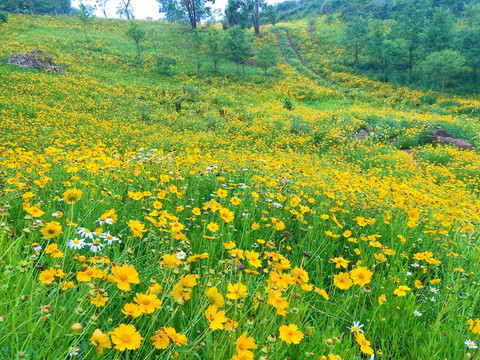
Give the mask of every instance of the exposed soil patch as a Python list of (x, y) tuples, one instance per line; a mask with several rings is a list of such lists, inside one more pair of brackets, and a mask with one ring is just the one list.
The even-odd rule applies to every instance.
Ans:
[(54, 64), (51, 56), (40, 50), (34, 50), (28, 53), (18, 54), (13, 54), (8, 57), (7, 64), (8, 64), (28, 69), (47, 70), (56, 73), (60, 73), (65, 72), (63, 68)]

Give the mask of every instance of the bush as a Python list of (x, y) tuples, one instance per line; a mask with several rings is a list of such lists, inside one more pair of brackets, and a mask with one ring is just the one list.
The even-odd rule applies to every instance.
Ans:
[(4, 11), (0, 11), (0, 23), (7, 23), (8, 21), (8, 13)]
[(172, 58), (165, 56), (161, 55), (157, 57), (156, 66), (156, 68), (158, 73), (164, 75), (170, 75), (172, 71), (172, 67), (176, 66), (176, 60)]

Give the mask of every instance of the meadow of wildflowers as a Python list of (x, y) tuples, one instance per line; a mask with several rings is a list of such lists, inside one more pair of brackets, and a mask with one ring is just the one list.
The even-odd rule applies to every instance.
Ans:
[[(325, 51), (321, 75), (304, 74), (283, 61), (267, 85), (260, 70), (247, 66), (241, 80), (236, 78), (233, 64), (224, 64), (219, 75), (195, 76), (196, 64), (182, 58), (178, 30), (174, 25), (146, 22), (142, 25), (157, 28), (163, 53), (178, 54), (176, 71), (170, 76), (156, 74), (153, 64), (153, 50), (144, 48), (145, 62), (133, 63), (136, 49), (125, 37), (126, 21), (95, 19), (89, 30), (92, 41), (85, 44), (80, 23), (74, 17), (14, 16), (1, 30), (0, 57), (39, 48), (51, 54), (66, 71), (61, 74), (22, 69), (0, 63), (0, 359), (8, 359), (338, 359), (476, 359), (480, 337), (480, 308), (479, 285), (480, 157), (476, 151), (436, 144), (431, 133), (440, 128), (480, 146), (479, 100), (401, 88), (329, 69), (327, 59), (335, 56), (335, 47)], [(299, 24), (287, 24), (296, 38), (307, 37)], [(359, 129), (367, 129), (370, 134), (365, 141), (356, 138)], [(286, 97), (294, 102), (293, 110), (284, 109)], [(307, 60), (315, 58), (307, 47), (302, 50)]]

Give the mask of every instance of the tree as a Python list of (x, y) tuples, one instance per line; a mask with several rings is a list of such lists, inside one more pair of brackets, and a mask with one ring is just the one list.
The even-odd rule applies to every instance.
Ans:
[(260, 33), (260, 20), (259, 11), (261, 7), (265, 5), (265, 2), (262, 0), (249, 0), (250, 4), (251, 12), (251, 16), (255, 34), (259, 35)]
[(213, 63), (214, 67), (214, 72), (217, 73), (218, 69), (218, 64), (220, 59), (222, 47), (221, 48), (222, 42), (222, 37), (220, 32), (215, 28), (210, 26), (206, 31), (205, 38), (206, 43), (208, 48), (208, 53)]
[(228, 0), (227, 4), (225, 8), (225, 14), (227, 21), (228, 28), (239, 25), (243, 28), (247, 28), (247, 23), (250, 11), (251, 11), (249, 4), (247, 0)]
[(435, 9), (431, 17), (427, 19), (426, 23), (424, 25), (424, 30), (420, 35), (425, 52), (429, 52), (433, 51), (438, 52), (451, 47), (453, 39), (453, 26), (454, 26), (452, 14), (448, 9), (441, 7)]
[(250, 57), (251, 51), (251, 44), (244, 30), (239, 26), (235, 26), (227, 30), (227, 36), (225, 44), (226, 51), (230, 59), (236, 64), (237, 70), (237, 76), (240, 76), (239, 66)]
[(477, 76), (477, 71), (480, 67), (480, 24), (476, 24), (472, 26), (462, 27), (459, 31), (459, 45), (458, 47), (460, 51), (465, 57), (468, 64), (472, 69), (472, 88), (475, 93), (476, 88)]
[(103, 14), (105, 18), (107, 18), (107, 14), (106, 9), (107, 9), (107, 5), (110, 0), (96, 0), (96, 4), (100, 10)]
[(156, 58), (157, 56), (158, 58), (158, 44), (157, 42), (158, 34), (155, 28), (150, 27), (147, 32), (147, 36), (151, 43), (154, 48)]
[(265, 37), (262, 39), (257, 39), (255, 44), (256, 52), (255, 57), (257, 66), (263, 69), (265, 74), (265, 81), (268, 82), (268, 69), (277, 65), (279, 58), (278, 48), (276, 42), (274, 38), (270, 36), (271, 37)]
[(160, 5), (159, 13), (165, 13), (167, 20), (174, 21), (179, 21), (188, 20), (190, 24), (192, 29), (195, 29), (197, 27), (197, 23), (203, 18), (210, 13), (211, 9), (207, 7), (207, 3), (211, 3), (214, 4), (215, 0), (157, 0)]
[(134, 18), (134, 10), (132, 6), (131, 5), (131, 0), (121, 0), (117, 7), (117, 13), (121, 18), (124, 16), (129, 20)]
[(194, 54), (197, 71), (197, 76), (201, 76), (201, 64), (202, 66), (201, 58), (204, 51), (204, 34), (197, 28), (195, 28), (190, 30), (187, 34), (186, 39), (186, 50)]
[(465, 62), (465, 58), (461, 54), (456, 51), (447, 49), (441, 51), (430, 53), (426, 58), (423, 64), (424, 70), (432, 75), (436, 78), (436, 85), (437, 91), (441, 91), (443, 96), (445, 84), (446, 79), (454, 74), (463, 66)]
[(355, 65), (355, 69), (358, 69), (359, 61), (359, 55), (364, 47), (368, 31), (368, 21), (366, 17), (362, 15), (355, 15), (348, 19), (343, 39), (343, 42), (347, 49), (352, 48), (354, 53)]
[(25, 2), (29, 9), (32, 16), (34, 14), (35, 0), (26, 0)]
[(131, 22), (129, 27), (126, 32), (126, 35), (136, 43), (138, 54), (139, 61), (141, 61), (141, 57), (140, 44), (143, 40), (145, 40), (146, 35), (146, 31), (142, 28), (138, 26), (139, 25), (135, 22)]
[(90, 22), (91, 18), (93, 17), (94, 9), (92, 6), (81, 3), (79, 6), (78, 17), (81, 22), (82, 22), (85, 36), (86, 38), (86, 42), (90, 42), (89, 41), (87, 30), (87, 27)]
[(408, 42), (404, 39), (387, 39), (383, 42), (382, 49), (382, 56), (384, 60), (384, 77), (387, 81), (389, 77), (389, 69), (393, 68), (395, 72), (398, 65), (405, 61), (408, 56)]
[(276, 24), (276, 18), (277, 14), (276, 13), (275, 8), (273, 5), (269, 5), (265, 7), (261, 14), (266, 22), (271, 24), (274, 25)]

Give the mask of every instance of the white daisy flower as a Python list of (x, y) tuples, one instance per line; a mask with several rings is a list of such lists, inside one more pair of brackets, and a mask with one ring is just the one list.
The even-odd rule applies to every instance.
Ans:
[(283, 207), (282, 204), (275, 202), (274, 201), (272, 205), (276, 208), (282, 208)]
[(39, 252), (43, 249), (42, 248), (38, 243), (34, 243), (33, 245), (32, 243), (32, 248), (35, 252)]
[(114, 242), (121, 242), (120, 238), (116, 237), (112, 235), (108, 232), (101, 234), (99, 237), (103, 239), (107, 242), (108, 245), (110, 245)]
[(469, 339), (465, 341), (465, 345), (470, 349), (476, 349), (478, 348), (477, 344), (473, 341)]
[(90, 251), (94, 252), (95, 253), (102, 250), (105, 246), (105, 244), (103, 244), (98, 241), (94, 241), (93, 243), (87, 243), (86, 245), (90, 246)]
[(94, 233), (89, 230), (90, 229), (84, 228), (79, 227), (76, 231), (77, 233), (78, 234), (84, 238), (93, 240), (94, 238)]
[(97, 222), (101, 225), (106, 224), (110, 224), (110, 225), (114, 223), (114, 222), (113, 218), (105, 218), (107, 219), (103, 220), (98, 219)]
[(180, 260), (182, 260), (186, 257), (186, 253), (182, 251), (180, 251), (176, 253), (176, 257)]
[(51, 214), (51, 216), (56, 218), (60, 215), (59, 212), (55, 212)]
[(68, 241), (68, 245), (71, 249), (80, 250), (86, 245), (85, 241), (82, 239), (78, 239), (76, 238)]
[(416, 268), (420, 266), (418, 263), (415, 263), (411, 264), (411, 266)]
[(80, 348), (76, 348), (72, 347), (70, 348), (69, 348), (67, 352), (69, 354), (67, 355), (71, 357), (79, 355), (82, 351)]
[(347, 327), (351, 332), (355, 332), (364, 333), (361, 329), (364, 325), (357, 321), (354, 321), (352, 327)]
[(413, 315), (418, 317), (422, 316), (422, 313), (417, 310), (414, 310)]
[(430, 291), (434, 293), (434, 294), (438, 294), (438, 290), (432, 287), (430, 287)]

